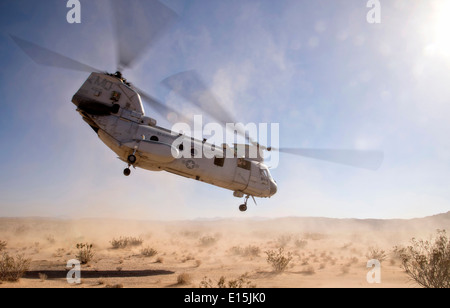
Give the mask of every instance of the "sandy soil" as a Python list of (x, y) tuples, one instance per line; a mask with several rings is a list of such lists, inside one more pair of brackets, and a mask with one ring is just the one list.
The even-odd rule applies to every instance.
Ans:
[[(12, 255), (22, 254), (31, 260), (31, 268), (19, 282), (2, 282), (0, 288), (23, 288), (28, 287), (49, 288), (102, 288), (110, 286), (164, 288), (169, 287), (198, 287), (205, 282), (215, 286), (221, 277), (225, 277), (226, 281), (235, 280), (245, 274), (245, 281), (256, 287), (270, 288), (327, 287), (418, 287), (402, 270), (399, 262), (391, 252), (396, 245), (406, 245), (412, 237), (428, 239), (438, 229), (449, 229), (450, 213), (410, 220), (370, 220), (311, 218), (288, 218), (268, 220), (226, 220), (165, 222), (109, 220), (67, 220), (32, 218), (24, 219), (0, 218), (0, 240), (8, 242), (5, 251)], [(94, 257), (81, 271), (82, 284), (70, 285), (67, 281), (67, 261), (77, 256), (77, 243), (93, 244)], [(369, 270), (366, 266), (370, 257), (369, 250), (374, 247), (386, 251), (386, 259), (381, 264), (381, 284), (368, 284), (366, 276)], [(267, 261), (266, 251), (275, 250), (284, 248), (284, 254), (293, 256), (287, 268), (283, 273), (276, 273)], [(117, 249), (112, 249), (111, 240), (126, 236), (139, 238), (143, 241), (141, 245)], [(143, 248), (152, 248), (158, 252), (155, 256), (147, 257), (142, 254)], [(185, 284), (177, 283), (180, 276), (184, 278)]]

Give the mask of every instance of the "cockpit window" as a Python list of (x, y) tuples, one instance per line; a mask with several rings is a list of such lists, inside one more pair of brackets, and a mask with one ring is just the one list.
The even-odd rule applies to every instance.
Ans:
[(269, 173), (267, 169), (260, 169), (261, 175), (263, 177), (269, 179), (271, 178)]

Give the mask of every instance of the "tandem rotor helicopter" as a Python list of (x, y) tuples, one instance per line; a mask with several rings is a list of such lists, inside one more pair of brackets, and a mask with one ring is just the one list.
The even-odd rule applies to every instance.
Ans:
[[(14, 42), (35, 62), (42, 65), (57, 67), (90, 73), (89, 77), (74, 95), (72, 101), (81, 117), (95, 132), (101, 141), (113, 151), (127, 166), (123, 172), (125, 176), (130, 176), (132, 166), (152, 171), (163, 171), (210, 184), (233, 191), (235, 197), (244, 198), (244, 203), (239, 206), (240, 211), (245, 212), (250, 196), (255, 202), (255, 197), (269, 198), (277, 193), (277, 185), (263, 159), (263, 151), (276, 151), (374, 170), (379, 167), (383, 159), (383, 152), (373, 151), (287, 148), (273, 148), (260, 145), (245, 135), (248, 144), (231, 146), (225, 144), (216, 150), (219, 155), (212, 157), (194, 157), (195, 148), (204, 146), (206, 140), (197, 140), (157, 125), (157, 120), (146, 115), (143, 107), (142, 100), (148, 103), (153, 110), (165, 117), (169, 114), (177, 114), (179, 121), (185, 119), (180, 113), (129, 83), (123, 76), (121, 71), (130, 68), (146, 48), (151, 46), (164, 31), (178, 19), (178, 14), (157, 0), (131, 1), (111, 0), (117, 40), (117, 73), (106, 73), (28, 41), (10, 34)], [(169, 77), (162, 83), (177, 94), (186, 98), (222, 124), (236, 123), (217, 101), (213, 99), (207, 102), (206, 107), (186, 92), (185, 84), (200, 80), (195, 71), (187, 71)], [(147, 9), (148, 20), (138, 20), (132, 15), (133, 10), (140, 9), (144, 2)], [(256, 147), (258, 155), (254, 159), (234, 150), (239, 146), (244, 147), (247, 155), (251, 147)], [(172, 154), (183, 152), (185, 143), (191, 146), (192, 157), (178, 157)], [(224, 155), (229, 150), (234, 151), (234, 155)], [(175, 141), (181, 137), (182, 142), (175, 146)], [(177, 87), (169, 81), (177, 80)]]

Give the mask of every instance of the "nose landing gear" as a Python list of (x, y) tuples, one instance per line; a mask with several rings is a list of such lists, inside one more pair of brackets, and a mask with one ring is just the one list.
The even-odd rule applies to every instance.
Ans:
[(242, 212), (246, 212), (247, 210), (247, 206), (248, 200), (251, 196), (252, 198), (256, 205), (256, 203), (255, 198), (253, 196), (247, 195), (245, 198), (244, 204), (242, 204), (239, 206), (239, 210)]

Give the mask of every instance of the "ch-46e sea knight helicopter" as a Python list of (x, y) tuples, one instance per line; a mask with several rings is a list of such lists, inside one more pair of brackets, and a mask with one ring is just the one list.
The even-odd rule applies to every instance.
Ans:
[[(183, 115), (126, 81), (121, 71), (130, 67), (146, 48), (150, 46), (178, 17), (171, 9), (156, 0), (134, 1), (111, 0), (117, 39), (118, 69), (116, 73), (106, 73), (23, 39), (10, 35), (15, 43), (33, 60), (39, 64), (87, 72), (91, 74), (73, 97), (72, 101), (81, 117), (95, 132), (103, 143), (107, 145), (127, 166), (123, 172), (126, 177), (131, 173), (130, 167), (137, 167), (152, 171), (164, 171), (231, 190), (235, 197), (244, 198), (244, 203), (239, 206), (239, 211), (246, 211), (248, 199), (257, 197), (266, 198), (273, 196), (277, 191), (277, 186), (262, 158), (262, 151), (277, 151), (369, 169), (377, 169), (381, 164), (383, 153), (376, 151), (286, 148), (273, 149), (259, 144), (246, 136), (245, 154), (251, 146), (258, 148), (256, 158), (251, 158), (244, 155), (225, 155), (232, 147), (225, 145), (215, 150), (223, 154), (208, 158), (204, 156), (200, 158), (194, 157), (195, 148), (203, 146), (207, 140), (197, 140), (189, 136), (184, 136), (165, 128), (158, 126), (156, 119), (146, 116), (141, 98), (148, 103), (153, 110), (165, 117), (169, 114), (177, 114), (179, 120), (184, 120)], [(189, 95), (187, 85), (194, 81), (201, 84), (198, 74), (193, 71), (187, 71), (167, 78), (163, 83), (178, 94), (185, 98), (222, 124), (235, 122), (222, 106), (208, 93), (209, 100), (206, 105), (196, 100), (194, 95)], [(191, 145), (192, 157), (180, 157), (174, 154), (184, 151), (184, 144)], [(136, 20), (134, 14), (146, 9), (147, 20)], [(180, 135), (183, 140), (176, 145), (175, 140), (180, 140)], [(172, 83), (175, 79), (177, 86)]]

